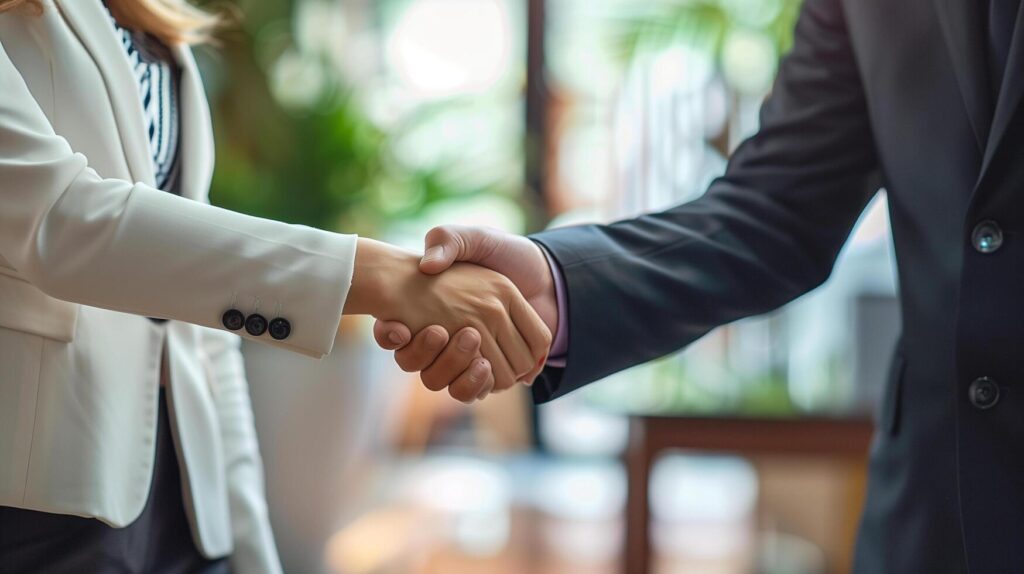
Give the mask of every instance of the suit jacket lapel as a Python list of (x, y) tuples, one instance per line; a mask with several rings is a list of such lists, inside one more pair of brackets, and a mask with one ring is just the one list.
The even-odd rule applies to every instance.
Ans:
[(99, 0), (88, 1), (78, 0), (56, 0), (61, 12), (95, 62), (105, 81), (131, 175), (135, 180), (153, 184), (155, 178), (145, 124), (144, 114), (138, 91), (138, 84), (128, 59), (114, 32), (108, 16)]
[(943, 32), (970, 121), (978, 144), (979, 154), (984, 153), (989, 137), (993, 110), (987, 60), (985, 53), (986, 44), (983, 32), (981, 8), (982, 3), (976, 0), (934, 0)]
[(178, 151), (181, 168), (180, 190), (183, 196), (196, 200), (202, 200), (206, 197), (213, 169), (214, 152), (211, 129), (210, 113), (201, 78), (190, 48), (182, 43), (171, 48), (181, 71), (181, 80), (179, 94), (181, 133), (180, 146)]
[(1018, 12), (1014, 35), (1012, 41), (1006, 70), (995, 110), (991, 133), (985, 152), (982, 168), (982, 176), (986, 172), (996, 152), (1003, 141), (1007, 130), (1018, 111), (1024, 91), (1024, 35), (1020, 32), (1024, 24), (1024, 8)]

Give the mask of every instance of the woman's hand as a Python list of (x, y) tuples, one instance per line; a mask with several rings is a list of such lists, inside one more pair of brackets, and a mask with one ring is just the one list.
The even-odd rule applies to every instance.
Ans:
[[(416, 333), (431, 325), (439, 325), (451, 333), (456, 333), (456, 344), (464, 336), (471, 339), (476, 333), (462, 330), (471, 326), (479, 335), (479, 344), (483, 356), (490, 364), (494, 379), (493, 390), (498, 391), (510, 388), (544, 362), (550, 346), (551, 333), (533, 309), (509, 280), (498, 273), (473, 265), (460, 263), (439, 276), (428, 276), (419, 271), (419, 256), (376, 241), (360, 239), (353, 282), (345, 308), (345, 314), (369, 314), (379, 319), (400, 321)], [(461, 400), (476, 399), (477, 395), (469, 396), (473, 380), (487, 366), (476, 360), (449, 390)], [(424, 382), (432, 388), (447, 383), (439, 380), (432, 385), (426, 373)], [(477, 341), (469, 340), (467, 348)]]

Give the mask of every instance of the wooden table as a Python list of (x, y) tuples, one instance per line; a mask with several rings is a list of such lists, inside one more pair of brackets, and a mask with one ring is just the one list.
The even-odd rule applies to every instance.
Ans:
[[(649, 533), (650, 528), (649, 485), (652, 466), (661, 453), (670, 449), (681, 449), (734, 453), (741, 456), (748, 455), (782, 454), (845, 459), (866, 463), (873, 430), (872, 421), (867, 416), (842, 417), (747, 418), (646, 415), (632, 415), (630, 419), (630, 442), (626, 456), (628, 479), (626, 556), (624, 567), (626, 574), (647, 574), (651, 571), (652, 551)], [(859, 506), (847, 509), (846, 522), (853, 528), (857, 521), (860, 510)]]

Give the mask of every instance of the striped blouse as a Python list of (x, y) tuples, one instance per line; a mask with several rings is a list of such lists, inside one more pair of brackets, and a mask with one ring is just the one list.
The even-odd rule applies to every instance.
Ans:
[(169, 49), (154, 37), (123, 28), (110, 16), (113, 28), (121, 43), (134, 72), (142, 104), (157, 188), (177, 194), (179, 125), (178, 100), (179, 70)]

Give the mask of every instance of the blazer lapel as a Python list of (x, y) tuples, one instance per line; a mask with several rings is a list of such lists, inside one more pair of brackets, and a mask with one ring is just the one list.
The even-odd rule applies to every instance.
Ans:
[(942, 29), (967, 111), (978, 144), (979, 154), (984, 153), (989, 137), (993, 111), (992, 101), (981, 16), (981, 3), (976, 0), (934, 0)]
[(172, 48), (174, 56), (181, 69), (181, 78), (179, 96), (181, 135), (178, 160), (181, 167), (180, 191), (183, 196), (199, 201), (204, 200), (207, 195), (213, 169), (214, 150), (211, 129), (210, 113), (201, 78), (191, 50), (187, 45), (179, 44)]
[(144, 114), (138, 91), (137, 81), (128, 59), (113, 30), (111, 21), (99, 0), (55, 0), (62, 14), (92, 57), (105, 81), (131, 175), (134, 179), (152, 185), (155, 177), (146, 132)]
[(1018, 112), (1024, 92), (1024, 35), (1021, 31), (1024, 26), (1024, 8), (1018, 12), (1014, 34), (1011, 45), (1007, 66), (997, 102), (992, 127), (990, 139), (986, 148), (982, 168), (982, 175), (984, 175), (996, 152), (1001, 144), (1014, 117)]

